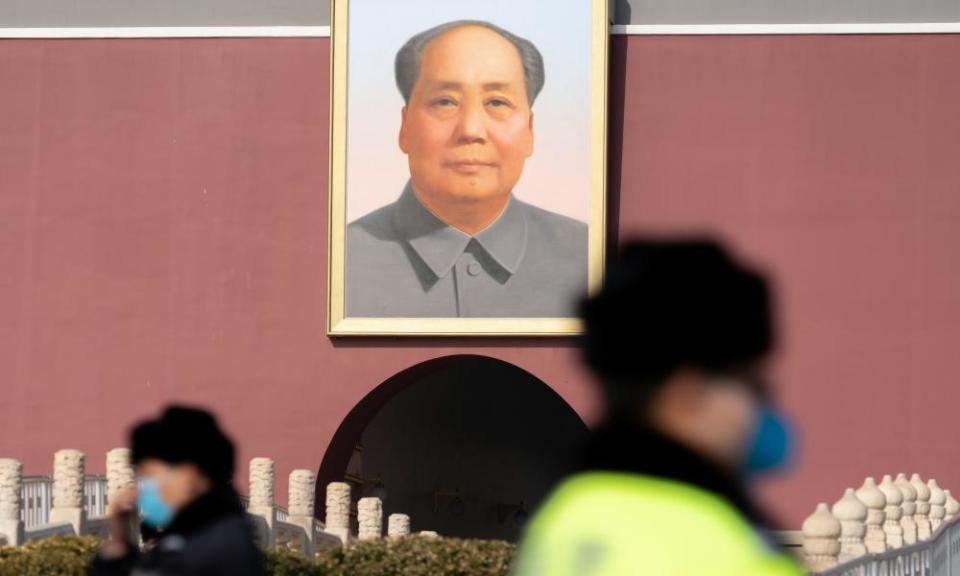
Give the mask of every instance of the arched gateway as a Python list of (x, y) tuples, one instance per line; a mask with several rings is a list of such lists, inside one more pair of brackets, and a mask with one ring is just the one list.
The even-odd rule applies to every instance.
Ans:
[[(536, 507), (562, 473), (571, 467), (588, 429), (577, 414), (555, 391), (533, 375), (507, 362), (483, 356), (457, 355), (425, 361), (392, 376), (362, 399), (341, 423), (324, 457), (318, 473), (319, 487), (345, 478), (354, 485), (354, 498), (369, 494), (385, 496), (384, 513), (402, 512), (412, 515), (415, 530), (435, 530), (447, 536), (516, 539), (528, 513)], [(323, 515), (323, 496), (318, 494), (318, 515)]]

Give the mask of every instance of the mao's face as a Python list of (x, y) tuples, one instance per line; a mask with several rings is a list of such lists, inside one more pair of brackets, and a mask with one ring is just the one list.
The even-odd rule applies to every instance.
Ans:
[(521, 175), (525, 161), (533, 151), (533, 116), (528, 103), (521, 60), (516, 48), (507, 40), (491, 30), (475, 26), (463, 26), (449, 31), (433, 39), (422, 52), (418, 78), (403, 113), (399, 141), (401, 149), (407, 154), (413, 187), (420, 193), (453, 201), (472, 202), (509, 194)]

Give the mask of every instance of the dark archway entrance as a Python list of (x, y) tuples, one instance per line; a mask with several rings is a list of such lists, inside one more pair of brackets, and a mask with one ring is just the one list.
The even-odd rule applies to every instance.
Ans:
[[(425, 362), (393, 376), (364, 398), (341, 424), (325, 456), (318, 475), (318, 491), (329, 482), (352, 478), (358, 492), (385, 494), (384, 513), (410, 513), (414, 530), (434, 530), (446, 536), (516, 540), (527, 515), (536, 507), (561, 475), (570, 469), (588, 429), (570, 406), (546, 384), (517, 366), (495, 359), (481, 356), (451, 356)], [(318, 494), (318, 514), (322, 515), (323, 493)]]

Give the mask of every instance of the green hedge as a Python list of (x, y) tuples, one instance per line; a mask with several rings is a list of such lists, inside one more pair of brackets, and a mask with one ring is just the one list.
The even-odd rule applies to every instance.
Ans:
[(0, 576), (85, 576), (86, 566), (92, 558), (99, 544), (98, 540), (92, 537), (83, 538), (63, 536), (58, 536), (30, 542), (19, 548), (4, 546), (0, 548)]
[[(293, 552), (282, 550), (270, 550), (266, 556), (268, 572), (273, 576), (504, 576), (508, 574), (514, 549), (513, 545), (499, 541), (465, 540), (442, 538), (427, 538), (416, 536), (397, 540), (381, 540), (365, 542), (319, 555), (314, 561)], [(0, 547), (0, 576), (83, 576), (87, 564), (95, 553), (98, 543), (97, 539), (60, 536), (33, 542), (19, 548)]]

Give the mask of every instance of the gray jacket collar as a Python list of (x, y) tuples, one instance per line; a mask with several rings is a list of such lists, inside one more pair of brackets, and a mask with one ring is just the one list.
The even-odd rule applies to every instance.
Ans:
[(511, 275), (517, 271), (526, 249), (527, 239), (527, 221), (523, 203), (512, 196), (503, 212), (494, 222), (473, 237), (443, 222), (422, 205), (408, 182), (395, 206), (393, 218), (395, 227), (400, 236), (407, 241), (416, 253), (438, 278), (446, 276), (472, 241), (476, 242), (498, 265)]

